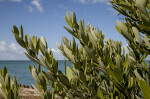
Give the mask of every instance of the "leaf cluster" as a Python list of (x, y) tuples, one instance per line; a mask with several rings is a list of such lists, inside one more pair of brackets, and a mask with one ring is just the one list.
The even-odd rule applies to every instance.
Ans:
[(6, 72), (8, 71), (7, 70), (5, 66), (3, 70), (2, 68), (0, 71), (0, 82), (1, 86), (0, 91), (1, 95), (6, 99), (20, 99), (20, 98), (19, 94), (20, 86), (18, 86), (17, 81), (15, 76), (13, 81), (10, 77), (10, 74)]

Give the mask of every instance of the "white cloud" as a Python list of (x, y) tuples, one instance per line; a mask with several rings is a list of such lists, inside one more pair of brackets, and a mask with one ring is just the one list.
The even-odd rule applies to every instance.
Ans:
[(94, 3), (105, 3), (109, 1), (110, 0), (73, 0), (74, 2), (78, 2), (82, 4), (92, 3), (96, 4)]
[(12, 42), (8, 47), (10, 49), (7, 49), (7, 52), (14, 53), (18, 54), (16, 55), (20, 55), (24, 54), (25, 50), (21, 47), (15, 43)]
[(89, 3), (90, 0), (72, 0), (75, 2), (82, 3), (80, 4), (85, 4)]
[(6, 42), (5, 41), (1, 41), (0, 44), (0, 51), (3, 52), (6, 50)]
[(90, 0), (79, 0), (77, 1), (83, 4), (89, 3), (87, 2)]
[(17, 45), (15, 43), (11, 43), (9, 47), (14, 50), (18, 49), (17, 48)]
[(9, 45), (6, 44), (6, 41), (0, 41), (0, 60), (22, 60), (27, 59), (25, 55), (24, 56), (24, 52), (25, 50), (15, 43), (13, 43), (13, 42)]
[[(0, 60), (27, 60), (28, 58), (24, 55), (25, 49), (24, 49), (17, 44), (13, 42), (10, 44), (6, 44), (6, 41), (0, 41)], [(60, 50), (57, 50), (53, 48), (51, 49), (53, 53), (53, 56), (58, 60), (63, 60), (64, 58), (65, 57), (61, 54)]]
[(33, 0), (31, 3), (35, 6), (37, 6), (35, 7), (39, 10), (37, 11), (43, 12), (43, 6), (42, 8), (41, 4), (39, 0)]
[(9, 1), (16, 2), (21, 2), (23, 0), (11, 0)]
[(58, 60), (63, 60), (64, 58), (64, 57), (60, 51), (61, 50), (56, 50), (53, 48), (50, 50), (53, 52), (53, 56)]
[(93, 3), (99, 3), (108, 2), (108, 0), (93, 0)]
[(28, 6), (28, 8), (29, 12), (33, 12), (33, 7), (32, 6)]

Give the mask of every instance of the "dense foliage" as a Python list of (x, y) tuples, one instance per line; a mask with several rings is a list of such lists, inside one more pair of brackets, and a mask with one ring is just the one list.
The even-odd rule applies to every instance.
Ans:
[[(15, 25), (12, 31), (17, 41), (22, 47), (26, 49), (25, 55), (31, 60), (39, 65), (38, 69), (34, 66), (29, 66), (30, 71), (35, 81), (38, 88), (34, 87), (39, 94), (43, 99), (48, 99), (57, 97), (65, 99), (83, 98), (98, 99), (110, 98), (111, 99), (142, 99), (140, 98), (150, 99), (150, 94), (149, 96), (150, 88), (150, 71), (149, 66), (146, 65), (145, 59), (150, 53), (150, 25), (149, 27), (150, 19), (150, 0), (111, 0), (110, 2), (117, 11), (121, 14), (125, 16), (125, 22), (121, 22), (117, 21), (116, 30), (117, 28), (118, 32), (126, 38), (128, 42), (128, 47), (129, 53), (125, 55), (125, 51), (122, 47), (121, 42), (110, 39), (104, 39), (104, 35), (101, 30), (97, 29), (93, 27), (89, 24), (85, 25), (84, 20), (77, 21), (75, 13), (73, 11), (72, 17), (68, 12), (65, 18), (69, 28), (65, 26), (64, 28), (72, 35), (72, 41), (63, 36), (61, 44), (57, 44), (58, 48), (67, 59), (72, 63), (73, 67), (72, 69), (65, 61), (65, 74), (58, 70), (58, 61), (54, 58), (51, 50), (49, 50), (47, 43), (44, 37), (38, 38), (36, 36), (30, 37), (27, 33), (24, 37), (22, 25), (19, 30)], [(45, 67), (48, 71), (46, 72), (45, 70), (41, 71), (41, 66)], [(38, 55), (40, 51), (43, 55)], [(76, 40), (79, 40), (79, 43), (76, 43)], [(50, 89), (47, 89), (47, 86), (50, 86)]]
[(10, 75), (11, 74), (7, 73), (7, 70), (5, 66), (3, 70), (2, 68), (0, 71), (0, 82), (1, 86), (0, 91), (1, 95), (6, 99), (20, 99), (19, 93), (20, 87), (21, 86), (18, 86), (16, 78), (14, 76), (14, 80), (13, 81), (10, 77)]

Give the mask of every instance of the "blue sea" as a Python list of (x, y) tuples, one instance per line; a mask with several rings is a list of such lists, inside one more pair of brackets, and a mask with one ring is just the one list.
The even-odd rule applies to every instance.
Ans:
[[(30, 86), (33, 84), (35, 85), (35, 83), (34, 79), (33, 79), (31, 74), (29, 70), (29, 65), (34, 66), (34, 64), (37, 68), (37, 64), (33, 63), (35, 62), (29, 61), (0, 61), (0, 69), (4, 67), (5, 65), (8, 71), (11, 75), (11, 77), (12, 79), (15, 75), (18, 80), (18, 83), (22, 85), (24, 84)], [(59, 60), (58, 63), (58, 69), (62, 71), (64, 74), (65, 70), (64, 62), (63, 60)], [(66, 61), (69, 66), (72, 66), (72, 64), (68, 61)], [(146, 61), (147, 65), (149, 64), (148, 61)], [(41, 71), (43, 69), (42, 67)]]
[[(19, 61), (0, 61), (0, 70), (2, 67), (3, 69), (5, 65), (9, 74), (10, 73), (12, 79), (15, 75), (18, 80), (18, 83), (22, 85), (24, 84), (30, 86), (33, 84), (35, 85), (35, 82), (29, 70), (29, 65), (38, 67), (39, 66), (35, 63), (31, 61), (25, 60), (27, 61), (21, 61), (23, 60)], [(62, 71), (64, 74), (65, 70), (64, 62), (63, 60), (59, 60), (58, 63), (59, 67), (58, 65), (58, 69)], [(66, 61), (69, 66), (72, 66), (70, 62), (68, 61)], [(41, 68), (42, 71), (44, 68)]]

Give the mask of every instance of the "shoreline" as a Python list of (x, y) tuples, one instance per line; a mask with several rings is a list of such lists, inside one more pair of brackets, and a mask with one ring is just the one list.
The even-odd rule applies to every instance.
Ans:
[[(21, 99), (41, 99), (41, 98), (32, 87), (26, 87), (20, 86), (20, 90), (19, 94)], [(4, 99), (2, 95), (0, 94), (0, 99), (2, 98), (3, 99)], [(0, 89), (2, 87), (0, 82)]]

